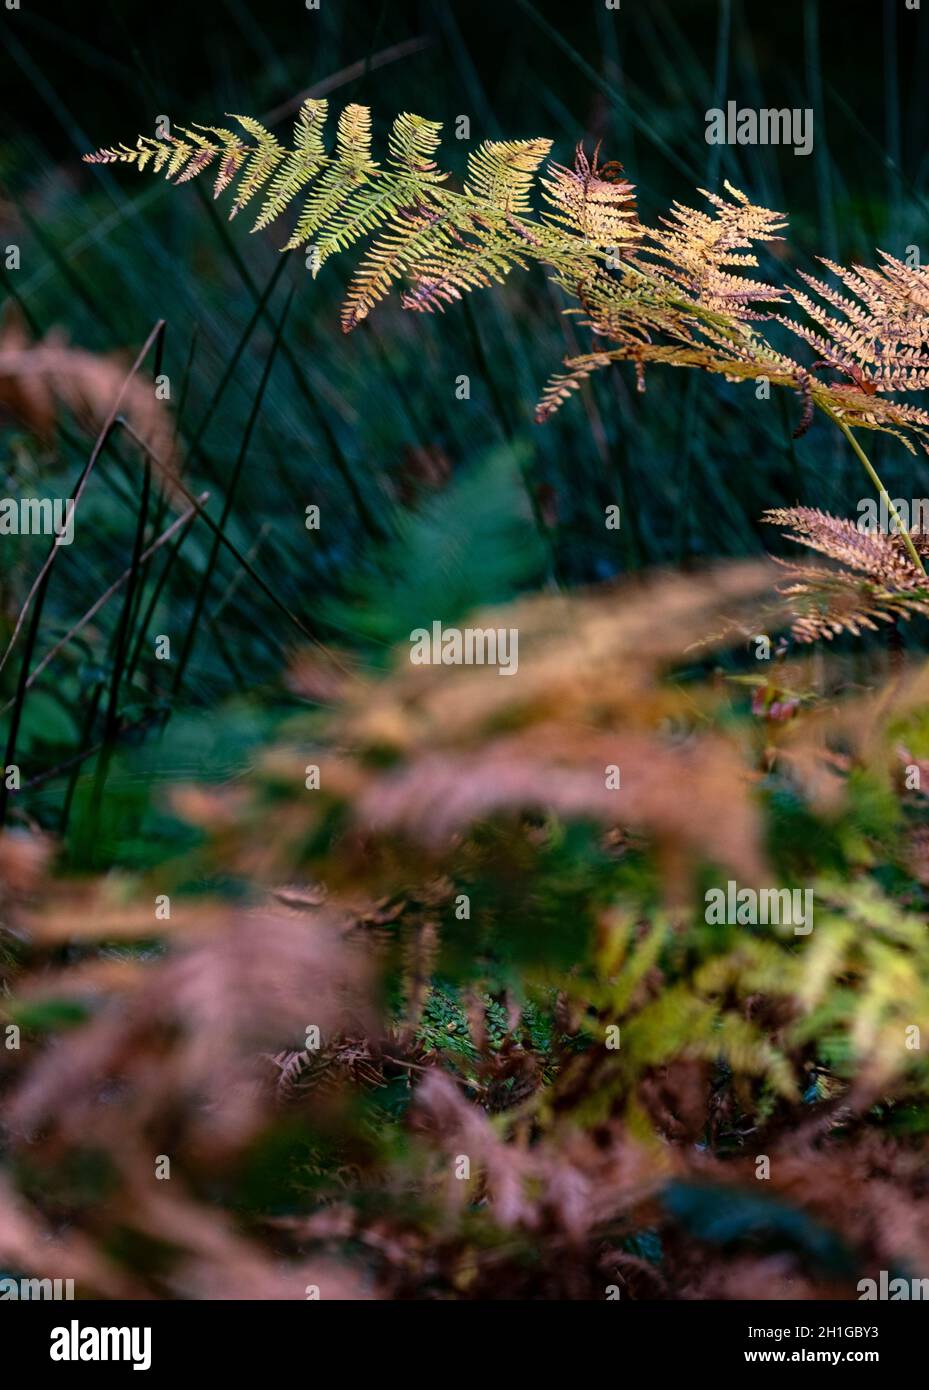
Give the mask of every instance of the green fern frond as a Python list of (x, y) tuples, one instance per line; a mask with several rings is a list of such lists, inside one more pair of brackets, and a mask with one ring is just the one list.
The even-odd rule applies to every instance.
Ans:
[(351, 283), (342, 309), (342, 327), (347, 333), (367, 316), (376, 303), (385, 297), (394, 283), (428, 256), (444, 258), (449, 238), (459, 238), (471, 229), (470, 215), (453, 204), (438, 209), (422, 201), (411, 207), (399, 208), (393, 217), (390, 228), (374, 243)]
[(596, 248), (582, 227), (555, 228), (533, 220), (530, 197), (537, 170), (551, 148), (548, 139), (485, 142), (469, 159), (466, 183), (461, 193), (444, 188), (447, 177), (434, 160), (440, 141), (441, 124), (410, 113), (400, 113), (390, 130), (386, 166), (373, 159), (370, 110), (353, 103), (340, 113), (334, 152), (328, 154), (321, 135), (327, 114), (327, 102), (310, 100), (300, 110), (289, 149), (254, 118), (235, 115), (245, 137), (225, 127), (199, 125), (160, 140), (141, 136), (135, 148), (122, 145), (86, 156), (88, 163), (130, 162), (185, 183), (219, 160), (214, 196), (240, 180), (230, 215), (235, 216), (262, 188), (267, 192), (253, 230), (263, 230), (285, 212), (301, 193), (306, 197), (285, 249), (312, 248), (308, 263), (314, 276), (328, 257), (367, 236), (376, 237), (351, 286), (342, 321), (347, 330), (355, 326), (400, 278), (412, 282), (404, 301), (409, 308), (431, 310), (474, 289), (502, 280), (510, 270), (538, 260), (573, 282), (594, 272)]
[[(370, 113), (364, 107), (349, 105), (339, 116), (335, 155), (306, 200), (295, 231), (283, 249), (293, 249), (309, 243), (317, 230), (331, 224), (344, 204), (361, 185), (369, 183), (379, 167), (371, 155)], [(314, 274), (319, 267), (314, 264)]]
[(329, 109), (326, 100), (309, 99), (302, 105), (295, 122), (293, 149), (289, 152), (272, 180), (261, 212), (254, 226), (253, 231), (261, 230), (278, 217), (329, 161), (320, 135)]
[[(331, 254), (345, 249), (364, 236), (374, 232), (386, 222), (396, 223), (401, 210), (412, 205), (425, 205), (433, 200), (433, 188), (448, 176), (440, 171), (432, 158), (440, 142), (441, 125), (404, 112), (396, 118), (389, 136), (389, 163), (392, 169), (380, 178), (368, 181), (350, 195), (339, 213), (329, 218), (327, 230), (315, 243), (314, 275)], [(322, 223), (304, 222), (298, 231), (316, 230)]]
[(459, 243), (444, 246), (440, 255), (417, 258), (413, 288), (401, 294), (403, 308), (421, 312), (441, 311), (444, 305), (461, 299), (462, 294), (480, 288), (488, 288), (493, 282), (501, 283), (513, 267), (527, 268), (529, 262), (512, 243), (502, 238), (491, 235), (470, 240), (461, 237)]
[(337, 157), (346, 165), (359, 168), (373, 166), (371, 155), (372, 138), (371, 133), (371, 114), (369, 108), (352, 102), (341, 112), (338, 123), (336, 147)]
[(230, 213), (230, 219), (235, 216), (268, 181), (285, 156), (285, 150), (274, 137), (254, 118), (238, 115), (232, 116), (256, 142), (247, 157), (242, 172), (242, 179)]
[(402, 176), (409, 176), (416, 180), (436, 183), (443, 182), (448, 176), (440, 171), (432, 157), (441, 143), (441, 124), (410, 113), (401, 113), (394, 121), (388, 140), (390, 162)]

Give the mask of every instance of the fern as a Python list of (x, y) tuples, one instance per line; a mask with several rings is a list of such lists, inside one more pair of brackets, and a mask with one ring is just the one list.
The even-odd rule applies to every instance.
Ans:
[[(551, 163), (540, 183), (546, 210), (536, 218), (531, 201), (534, 182), (552, 142), (542, 139), (484, 142), (470, 156), (463, 190), (452, 190), (435, 162), (440, 125), (404, 112), (392, 123), (386, 165), (373, 159), (369, 109), (349, 104), (340, 115), (334, 151), (327, 153), (322, 136), (328, 104), (310, 99), (300, 110), (289, 150), (252, 117), (234, 116), (245, 136), (220, 126), (200, 127), (160, 139), (140, 137), (134, 148), (123, 144), (85, 156), (88, 162), (136, 164), (183, 183), (219, 161), (215, 197), (240, 180), (230, 215), (234, 216), (263, 188), (267, 193), (252, 230), (267, 228), (302, 195), (306, 196), (285, 249), (308, 248), (307, 260), (314, 276), (329, 256), (368, 236), (373, 239), (350, 285), (341, 321), (348, 332), (401, 280), (403, 307), (421, 312), (440, 310), (466, 293), (504, 280), (511, 270), (539, 262), (581, 304), (595, 333), (618, 341), (620, 347), (572, 365), (572, 382), (610, 361), (633, 358), (639, 370), (645, 360), (700, 366), (742, 375), (768, 374), (794, 386), (803, 369), (748, 337), (742, 325), (761, 316), (751, 305), (783, 299), (777, 290), (731, 271), (756, 264), (750, 250), (753, 241), (770, 239), (783, 224), (779, 214), (754, 206), (745, 195), (727, 185), (730, 201), (709, 194), (711, 214), (676, 206), (661, 228), (646, 229), (636, 217), (634, 188), (615, 163), (601, 165), (578, 147), (573, 169)], [(540, 416), (548, 414), (564, 395), (556, 388), (548, 392)], [(629, 252), (617, 266), (619, 249)]]
[[(763, 519), (784, 529), (788, 538), (837, 562), (833, 568), (781, 561), (791, 582), (780, 591), (794, 611), (792, 630), (795, 640), (807, 643), (849, 632), (855, 635), (915, 614), (929, 617), (929, 584), (924, 573), (912, 562), (902, 535), (860, 531), (854, 521), (809, 507), (768, 510)], [(929, 537), (917, 533), (906, 538), (921, 557), (929, 555)]]
[(879, 271), (858, 265), (850, 270), (821, 257), (822, 263), (858, 297), (859, 302), (841, 295), (816, 277), (801, 273), (805, 282), (838, 313), (829, 314), (804, 292), (793, 290), (793, 296), (820, 328), (819, 334), (785, 319), (789, 327), (819, 352), (826, 364), (848, 377), (854, 385), (871, 395), (881, 392), (925, 389), (929, 382), (929, 280), (920, 268), (910, 268), (886, 253), (880, 252), (885, 265)]
[(349, 598), (325, 604), (323, 614), (338, 631), (348, 631), (378, 646), (382, 654), (395, 643), (405, 641), (412, 629), (428, 623), (431, 614), (440, 614), (445, 622), (454, 622), (470, 611), (504, 601), (537, 578), (544, 568), (544, 553), (529, 514), (519, 472), (525, 461), (517, 451), (502, 447), (487, 454), (469, 469), (455, 476), (446, 488), (425, 500), (418, 510), (400, 513), (397, 537), (379, 551), (369, 569), (349, 583)]
[[(914, 437), (929, 452), (929, 412), (890, 398), (892, 393), (929, 387), (929, 269), (909, 267), (884, 252), (880, 270), (824, 263), (853, 297), (841, 294), (814, 276), (803, 277), (820, 302), (805, 291), (788, 291), (754, 278), (757, 245), (781, 240), (784, 214), (753, 204), (746, 194), (726, 182), (725, 196), (701, 190), (709, 206), (705, 212), (676, 203), (656, 227), (639, 221), (632, 186), (616, 163), (601, 164), (578, 146), (573, 169), (551, 163), (539, 181), (546, 208), (536, 217), (531, 199), (536, 176), (551, 147), (545, 139), (485, 142), (470, 155), (464, 188), (454, 191), (435, 161), (441, 126), (408, 112), (397, 116), (389, 135), (386, 164), (372, 154), (370, 111), (355, 103), (342, 110), (333, 152), (322, 141), (327, 103), (310, 99), (299, 112), (289, 148), (251, 117), (235, 116), (244, 134), (202, 125), (159, 140), (146, 137), (84, 156), (89, 162), (133, 164), (185, 183), (219, 160), (215, 195), (239, 180), (230, 215), (234, 216), (262, 190), (265, 200), (252, 230), (268, 227), (302, 195), (305, 200), (284, 249), (304, 247), (314, 276), (328, 257), (368, 236), (370, 244), (349, 287), (342, 313), (342, 329), (350, 332), (400, 282), (403, 307), (420, 312), (440, 311), (469, 292), (503, 281), (513, 269), (540, 264), (578, 305), (583, 322), (600, 341), (593, 351), (571, 357), (550, 381), (537, 407), (537, 420), (546, 420), (596, 371), (617, 362), (632, 362), (639, 390), (644, 390), (646, 363), (698, 368), (738, 381), (758, 378), (798, 393), (802, 408), (795, 435), (804, 433), (818, 408), (845, 433), (876, 486), (887, 495), (851, 430), (860, 428), (893, 434), (912, 450)], [(769, 319), (786, 326), (818, 355), (809, 365), (775, 348), (761, 328)], [(774, 310), (791, 296), (813, 322), (812, 328)], [(902, 541), (919, 572), (923, 562), (906, 533)], [(819, 375), (837, 371), (845, 381)]]
[(610, 248), (635, 237), (639, 230), (635, 215), (634, 186), (620, 177), (620, 165), (612, 163), (600, 168), (596, 152), (592, 162), (588, 161), (582, 145), (578, 145), (575, 154), (575, 168), (571, 170), (559, 165), (552, 165), (549, 171), (550, 177), (542, 180), (545, 199), (555, 211), (547, 215), (549, 220), (573, 233), (579, 233), (601, 248)]
[[(305, 192), (305, 201), (284, 249), (312, 248), (307, 258), (314, 276), (328, 257), (369, 235), (375, 238), (350, 288), (342, 318), (346, 332), (357, 325), (404, 275), (411, 281), (404, 303), (417, 310), (431, 310), (467, 291), (503, 278), (515, 266), (525, 267), (532, 258), (576, 274), (580, 265), (589, 273), (596, 249), (587, 242), (573, 187), (554, 179), (548, 200), (563, 210), (564, 231), (533, 221), (530, 196), (537, 169), (551, 147), (548, 140), (485, 142), (469, 159), (467, 180), (461, 193), (444, 187), (447, 176), (435, 163), (441, 126), (409, 112), (398, 115), (389, 134), (386, 165), (372, 156), (370, 111), (352, 103), (340, 113), (334, 151), (327, 153), (321, 136), (327, 113), (326, 101), (308, 100), (297, 115), (291, 148), (286, 148), (254, 118), (234, 115), (245, 136), (220, 126), (178, 127), (178, 134), (158, 139), (140, 136), (134, 147), (122, 144), (84, 156), (88, 163), (132, 163), (141, 171), (148, 168), (180, 183), (196, 177), (219, 160), (214, 197), (239, 180), (230, 215), (234, 216), (263, 189), (266, 197), (252, 230), (267, 228)], [(605, 217), (613, 201), (627, 202), (629, 184), (602, 203)]]
[(255, 230), (260, 230), (267, 226), (281, 214), (328, 161), (320, 132), (326, 117), (328, 103), (311, 99), (303, 103), (296, 120), (294, 130), (294, 147), (287, 155), (270, 182), (262, 210), (255, 224)]

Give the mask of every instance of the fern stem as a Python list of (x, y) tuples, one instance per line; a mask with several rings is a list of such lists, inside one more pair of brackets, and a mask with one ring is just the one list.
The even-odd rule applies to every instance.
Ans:
[(879, 476), (851, 430), (840, 417), (825, 405), (820, 405), (821, 410), (836, 424), (845, 435), (887, 508), (888, 515), (892, 517), (912, 561), (920, 573), (926, 575), (925, 569), (907, 528), (903, 524), (893, 502)]

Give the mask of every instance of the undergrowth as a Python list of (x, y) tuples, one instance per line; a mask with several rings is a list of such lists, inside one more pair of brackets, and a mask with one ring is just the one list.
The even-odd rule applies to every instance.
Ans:
[[(5, 764), (26, 772), (4, 786), (0, 918), (0, 1269), (76, 1280), (80, 1297), (506, 1299), (853, 1297), (861, 1277), (929, 1274), (929, 1195), (926, 1188), (929, 853), (927, 671), (916, 647), (927, 603), (920, 532), (862, 533), (841, 450), (897, 512), (860, 437), (921, 451), (929, 416), (899, 396), (926, 387), (927, 272), (885, 253), (878, 268), (840, 262), (823, 225), (826, 277), (754, 258), (785, 251), (783, 216), (739, 193), (737, 172), (706, 204), (647, 218), (629, 177), (587, 141), (562, 165), (538, 137), (478, 143), (459, 180), (438, 167), (438, 123), (402, 114), (378, 152), (362, 102), (345, 102), (334, 148), (322, 139), (325, 99), (306, 98), (287, 146), (260, 120), (188, 128), (96, 155), (191, 182), (180, 256), (201, 219), (222, 248), (222, 271), (159, 281), (185, 327), (218, 292), (237, 304), (238, 325), (203, 371), (170, 313), (139, 331), (134, 364), (52, 333), (26, 293), (0, 339), (0, 382), (17, 487), (64, 458), (107, 585), (82, 552), (26, 544), (4, 587)], [(519, 632), (519, 670), (410, 664), (409, 633), (436, 620)], [(809, 933), (781, 924), (708, 921), (707, 894), (728, 886), (813, 894)], [(754, 550), (764, 518), (830, 563), (748, 561), (652, 574), (653, 561)], [(195, 199), (205, 178), (266, 229), (293, 208), (291, 252), (274, 263), (261, 235), (246, 247)], [(754, 478), (712, 468), (690, 425), (705, 399), (714, 439), (766, 455)], [(327, 298), (309, 318), (305, 269), (342, 292), (348, 346), (328, 351)], [(170, 262), (140, 203), (120, 273)], [(561, 354), (567, 360), (541, 396), (540, 420), (574, 397), (584, 443), (562, 413), (528, 442), (531, 389)], [(760, 383), (781, 390), (777, 432), (736, 413)], [(458, 376), (474, 379), (476, 408), (463, 423), (446, 404)], [(399, 282), (414, 328), (385, 308), (383, 338), (370, 311)], [(73, 270), (89, 320), (104, 328), (112, 305)], [(669, 397), (661, 366), (688, 366), (697, 396)], [(165, 367), (182, 389), (156, 404), (149, 382)], [(302, 515), (317, 501), (327, 521), (310, 546)], [(620, 499), (624, 529), (604, 539), (603, 513)], [(173, 660), (159, 664), (152, 643), (170, 629)], [(347, 287), (341, 270), (372, 239)], [(312, 439), (312, 486), (299, 447)]]

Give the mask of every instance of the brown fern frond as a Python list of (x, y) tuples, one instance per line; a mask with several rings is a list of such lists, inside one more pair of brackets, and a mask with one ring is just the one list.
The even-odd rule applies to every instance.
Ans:
[[(798, 642), (807, 643), (849, 632), (859, 637), (863, 630), (876, 630), (879, 623), (891, 623), (900, 618), (907, 620), (914, 614), (929, 616), (929, 583), (912, 561), (899, 535), (862, 531), (855, 522), (811, 507), (798, 507), (765, 511), (763, 520), (782, 528), (786, 537), (834, 560), (839, 568), (804, 565), (778, 559), (791, 582), (778, 591), (793, 610), (792, 634)], [(927, 537), (913, 537), (922, 554), (929, 548)]]
[(803, 291), (792, 290), (793, 297), (817, 326), (818, 332), (785, 318), (781, 320), (819, 353), (824, 363), (843, 374), (860, 390), (870, 394), (926, 389), (929, 384), (929, 269), (921, 266), (911, 267), (885, 252), (879, 251), (883, 264), (877, 269), (859, 265), (847, 268), (821, 257), (820, 261), (855, 297), (843, 296), (819, 278), (802, 273), (802, 278), (828, 309)]
[[(636, 365), (638, 389), (643, 390), (643, 368), (646, 361), (701, 368), (738, 380), (766, 376), (774, 385), (795, 386), (803, 370), (793, 359), (775, 352), (750, 326), (768, 316), (752, 306), (784, 300), (779, 289), (732, 270), (758, 265), (751, 248), (755, 242), (778, 239), (777, 230), (784, 225), (781, 214), (751, 204), (744, 194), (727, 184), (730, 201), (706, 193), (714, 209), (711, 215), (677, 205), (659, 229), (636, 224), (617, 276), (600, 267), (574, 281), (555, 275), (562, 287), (577, 298), (589, 317), (583, 321), (596, 335), (624, 345), (611, 356), (613, 361), (632, 360)], [(546, 419), (565, 397), (559, 393), (561, 377), (555, 377), (546, 392), (536, 418)], [(567, 359), (566, 390), (571, 391), (577, 359)]]
[(565, 373), (555, 374), (549, 381), (536, 407), (535, 417), (536, 423), (544, 423), (576, 392), (594, 371), (611, 365), (616, 359), (615, 353), (592, 353), (581, 356), (566, 359), (564, 364), (569, 370)]
[(792, 433), (792, 439), (798, 439), (807, 433), (813, 422), (815, 406), (812, 391), (812, 380), (809, 372), (802, 370), (797, 373), (797, 390), (802, 400), (802, 411), (800, 420)]
[(883, 582), (900, 585), (920, 576), (895, 537), (880, 531), (864, 531), (852, 520), (835, 516), (819, 509), (808, 507), (769, 509), (762, 518), (770, 523), (782, 527), (787, 538), (817, 551), (842, 564)]
[[(183, 1074), (190, 1107), (183, 1122), (213, 1142), (249, 1132), (260, 1116), (263, 1100), (253, 1083), (258, 1080), (257, 1060), (261, 1055), (291, 1052), (309, 1022), (319, 1027), (324, 1043), (360, 1024), (376, 1037), (366, 996), (371, 964), (351, 947), (339, 922), (319, 912), (309, 929), (303, 916), (280, 911), (235, 918), (219, 909), (208, 922), (198, 908), (196, 929), (149, 972), (140, 973), (137, 962), (122, 984), (131, 995), (131, 1006), (111, 990), (108, 1005), (74, 1039), (67, 1057), (46, 1053), (8, 1101), (8, 1119), (13, 1128), (52, 1127), (58, 1135), (116, 1135), (134, 1119), (143, 1124), (149, 1098)], [(140, 1042), (153, 1019), (166, 1009), (173, 1017), (167, 1028), (173, 1046), (148, 1048)], [(126, 1101), (117, 1115), (100, 1103), (102, 1078), (123, 1077)], [(45, 979), (41, 989), (61, 988), (61, 980)]]
[(99, 355), (70, 345), (62, 334), (53, 331), (38, 341), (31, 340), (18, 316), (7, 313), (0, 331), (0, 412), (21, 423), (46, 442), (50, 440), (59, 410), (63, 407), (91, 431), (99, 429), (123, 391), (122, 412), (138, 436), (150, 447), (154, 456), (169, 463), (174, 451), (174, 431), (169, 414), (155, 395), (153, 387), (136, 376), (126, 381), (126, 366), (115, 357)]

